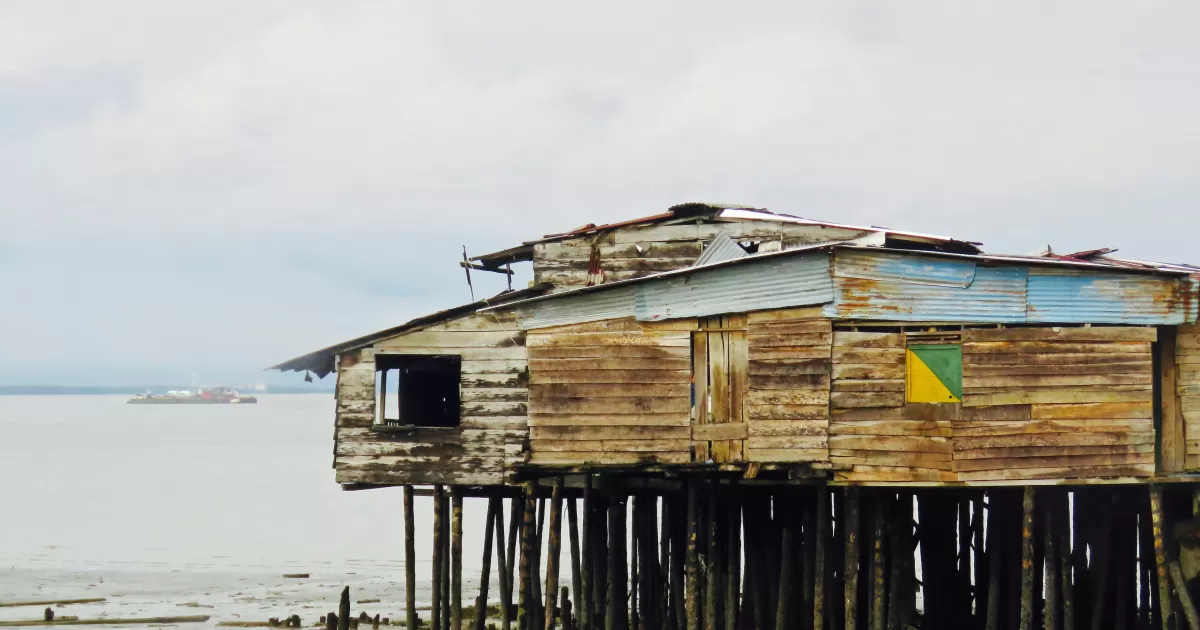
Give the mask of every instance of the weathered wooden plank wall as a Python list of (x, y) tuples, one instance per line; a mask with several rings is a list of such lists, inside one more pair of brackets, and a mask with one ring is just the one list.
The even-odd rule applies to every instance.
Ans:
[(960, 480), (1026, 480), (1056, 478), (1149, 476), (1154, 473), (1153, 372), (1151, 344), (1156, 338), (1155, 328), (1129, 327), (1087, 327), (1079, 328), (1027, 328), (963, 330), (963, 415), (954, 427), (954, 464)]
[[(515, 316), (505, 311), (473, 314), (377, 342), (373, 347), (343, 357), (338, 377), (338, 422), (335, 465), (338, 483), (415, 484), (502, 484), (525, 458), (528, 392), (527, 359), (523, 332), (516, 329)], [(461, 359), (460, 396), (460, 426), (455, 428), (421, 428), (403, 433), (374, 431), (371, 426), (375, 418), (375, 356), (381, 354), (459, 355)]]
[(835, 464), (853, 466), (852, 471), (838, 474), (847, 480), (864, 482), (877, 481), (954, 481), (951, 441), (952, 419), (959, 409), (957, 404), (905, 404), (905, 336), (899, 332), (861, 332), (840, 330), (833, 333), (833, 372), (830, 435), (830, 459)]
[(588, 285), (589, 265), (594, 256), (605, 282), (631, 279), (690, 266), (698, 259), (706, 242), (721, 232), (735, 239), (770, 241), (775, 248), (787, 248), (816, 243), (850, 239), (865, 235), (865, 231), (823, 226), (758, 220), (640, 226), (619, 228), (607, 233), (534, 245), (534, 281), (555, 283), (555, 290)]
[(530, 364), (530, 396), (529, 411), (530, 463), (558, 466), (585, 465), (627, 465), (647, 463), (686, 463), (690, 461), (691, 336), (697, 325), (694, 319), (663, 322), (638, 322), (630, 318), (540, 329), (529, 332), (527, 339)]
[(749, 392), (746, 405), (748, 432), (746, 459), (755, 462), (826, 462), (829, 455), (828, 431), (830, 390), (831, 321), (821, 317), (821, 307), (751, 312), (747, 317), (749, 356)]
[[(1177, 422), (1181, 417), (1186, 444), (1183, 450), (1186, 454), (1186, 469), (1193, 470), (1200, 468), (1200, 324), (1181, 325), (1176, 329), (1175, 342), (1175, 361), (1177, 368), (1175, 375), (1175, 397), (1173, 409)], [(1163, 395), (1168, 395), (1164, 390)]]

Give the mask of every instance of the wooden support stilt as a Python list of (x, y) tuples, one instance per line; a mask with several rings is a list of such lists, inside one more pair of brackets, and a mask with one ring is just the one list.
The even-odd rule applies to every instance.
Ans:
[(555, 623), (555, 614), (556, 598), (558, 593), (560, 548), (561, 548), (561, 522), (563, 481), (562, 477), (556, 477), (553, 481), (550, 514), (550, 531), (547, 551), (545, 585), (546, 602), (544, 612), (544, 630), (553, 630)]
[(801, 503), (802, 511), (798, 533), (800, 537), (798, 541), (798, 546), (800, 573), (800, 600), (798, 604), (798, 611), (793, 617), (800, 620), (801, 627), (806, 627), (811, 622), (815, 579), (815, 544), (816, 512), (815, 508), (816, 494), (805, 494)]
[(859, 563), (860, 534), (859, 503), (859, 491), (857, 487), (848, 487), (846, 491), (845, 526), (845, 550), (843, 572), (845, 583), (844, 589), (845, 605), (844, 626), (845, 630), (857, 630)]
[(987, 523), (986, 530), (987, 542), (986, 551), (988, 558), (987, 606), (984, 629), (989, 630), (1000, 630), (999, 622), (1000, 612), (1002, 605), (1000, 594), (1004, 557), (1001, 540), (1003, 514), (1001, 495), (997, 492), (988, 491), (987, 496)]
[(459, 488), (453, 486), (452, 491), (451, 533), (451, 569), (450, 573), (451, 585), (451, 630), (462, 630), (462, 521), (463, 499)]
[(1149, 491), (1151, 524), (1156, 565), (1157, 586), (1162, 630), (1170, 630), (1172, 613), (1171, 594), (1163, 530), (1162, 490), (1157, 484), (1150, 484)]
[(740, 627), (746, 630), (763, 630), (768, 626), (764, 619), (765, 611), (763, 588), (761, 584), (761, 543), (758, 522), (758, 502), (756, 498), (743, 497), (743, 524), (745, 552), (744, 583), (743, 589), (745, 600), (742, 606), (743, 614)]
[(350, 591), (349, 586), (346, 586), (341, 593), (339, 603), (339, 612), (337, 618), (338, 630), (349, 630), (350, 624), (351, 607), (350, 600)]
[(1062, 630), (1074, 630), (1075, 625), (1074, 616), (1074, 593), (1072, 572), (1073, 568), (1072, 557), (1073, 551), (1070, 528), (1070, 495), (1064, 491), (1055, 504), (1054, 528), (1057, 543), (1057, 551), (1059, 566), (1060, 594), (1062, 613)]
[(405, 579), (406, 627), (414, 629), (417, 627), (416, 598), (416, 581), (415, 526), (413, 486), (405, 485), (403, 490), (405, 541)]
[(825, 630), (826, 626), (825, 608), (828, 585), (827, 574), (829, 566), (827, 562), (828, 558), (827, 540), (830, 532), (830, 497), (827, 488), (823, 486), (816, 487), (814, 551), (814, 571), (812, 617), (812, 630)]
[(1059, 630), (1058, 619), (1061, 584), (1059, 577), (1060, 564), (1059, 566), (1055, 508), (1055, 504), (1059, 499), (1058, 493), (1047, 493), (1043, 495), (1042, 501), (1045, 568), (1047, 573), (1045, 585), (1045, 599), (1043, 611), (1043, 630)]
[(623, 598), (619, 591), (618, 584), (618, 578), (619, 572), (618, 563), (623, 561), (617, 545), (616, 537), (618, 530), (618, 521), (623, 519), (618, 510), (618, 502), (615, 497), (609, 496), (607, 513), (608, 521), (607, 570), (607, 578), (606, 611), (604, 615), (605, 625), (605, 630), (624, 630), (623, 624), (618, 621), (618, 609), (624, 605)]
[(592, 526), (595, 520), (593, 514), (594, 509), (592, 491), (592, 475), (585, 475), (584, 481), (582, 507), (582, 528), (580, 533), (582, 537), (580, 553), (580, 592), (576, 596), (577, 616), (579, 620), (579, 626), (581, 630), (592, 630), (594, 618), (593, 579), (592, 571), (594, 547), (593, 543), (594, 537)]
[(442, 591), (443, 547), (443, 527), (442, 518), (445, 499), (444, 488), (440, 485), (435, 485), (433, 497), (434, 506), (433, 515), (432, 572), (431, 589), (431, 625), (434, 630), (442, 630)]
[(1151, 586), (1154, 581), (1154, 555), (1149, 513), (1147, 501), (1138, 510), (1138, 552), (1139, 574), (1139, 610), (1140, 616), (1139, 627), (1148, 630), (1154, 627), (1156, 619), (1153, 596), (1154, 590)]
[(674, 516), (671, 507), (673, 497), (663, 496), (661, 500), (660, 512), (661, 518), (659, 536), (659, 559), (661, 588), (659, 589), (660, 627), (666, 630), (678, 630), (677, 621), (674, 612), (674, 599), (671, 574), (672, 561), (671, 546)]
[(874, 500), (873, 519), (874, 524), (872, 540), (873, 544), (873, 580), (874, 584), (871, 615), (872, 625), (872, 630), (884, 630), (886, 620), (885, 549), (886, 534), (885, 523), (885, 509), (886, 503), (877, 495)]
[[(489, 591), (493, 548), (496, 528), (495, 523), (502, 517), (499, 513), (501, 505), (501, 498), (491, 496), (488, 500), (487, 514), (485, 520), (484, 542), (480, 582), (480, 590), (476, 602), (476, 610), (473, 625), (474, 630), (484, 630), (487, 613), (487, 604)], [(501, 565), (503, 560), (501, 555)]]
[(885, 627), (891, 630), (900, 630), (901, 622), (902, 592), (904, 581), (904, 555), (912, 556), (899, 530), (911, 525), (906, 519), (900, 519), (902, 494), (900, 497), (890, 505), (886, 515), (888, 522), (888, 576), (887, 611)]
[(443, 512), (441, 522), (443, 530), (442, 541), (443, 547), (441, 556), (443, 565), (441, 569), (441, 579), (442, 591), (441, 595), (442, 609), (441, 618), (443, 630), (450, 630), (452, 622), (451, 581), (451, 545), (451, 506), (452, 502), (448, 493), (442, 502)]
[(687, 483), (686, 552), (686, 577), (685, 594), (686, 630), (700, 630), (701, 626), (699, 553), (698, 546), (699, 524), (697, 520), (699, 516), (699, 491), (698, 482), (689, 479)]
[(613, 497), (613, 508), (610, 512), (610, 517), (615, 517), (615, 520), (610, 520), (610, 553), (616, 560), (616, 574), (610, 576), (611, 583), (615, 585), (617, 625), (616, 630), (628, 630), (630, 625), (629, 594), (628, 590), (629, 584), (627, 514), (628, 496)]
[[(583, 590), (582, 580), (581, 553), (581, 544), (579, 528), (579, 520), (575, 498), (566, 499), (570, 551), (572, 591), (574, 599), (574, 608), (579, 609)], [(574, 616), (580, 616), (577, 611)], [(564, 620), (564, 628), (566, 623)]]
[(732, 493), (726, 497), (725, 550), (726, 557), (723, 562), (725, 590), (724, 612), (725, 624), (724, 630), (736, 630), (739, 612), (739, 605), (741, 577), (741, 505), (737, 497)]
[(955, 616), (959, 623), (965, 624), (970, 618), (971, 595), (970, 591), (971, 581), (970, 557), (971, 553), (970, 544), (971, 539), (970, 518), (969, 512), (970, 500), (968, 496), (960, 493), (957, 502), (958, 523), (957, 528), (957, 579), (955, 583), (955, 597), (957, 601)]
[(1190, 596), (1180, 565), (1176, 560), (1169, 563), (1169, 573), (1178, 596), (1189, 628), (1189, 630), (1200, 630), (1200, 615), (1197, 614), (1197, 609)]
[(704, 626), (706, 630), (718, 630), (720, 622), (718, 615), (718, 603), (720, 599), (720, 546), (719, 525), (720, 524), (718, 494), (713, 486), (709, 485), (705, 487), (708, 498), (705, 513), (705, 517), (707, 550), (705, 554), (704, 569), (705, 580), (704, 597)]
[(973, 552), (972, 577), (974, 604), (974, 618), (977, 627), (982, 627), (987, 607), (987, 561), (984, 551), (984, 510), (982, 493), (976, 493), (969, 499), (971, 507), (971, 548)]
[[(511, 623), (516, 617), (516, 610), (514, 610), (514, 589), (516, 585), (516, 567), (518, 563), (518, 540), (520, 540), (521, 530), (524, 519), (524, 501), (522, 497), (515, 497), (510, 500), (509, 525), (503, 571), (507, 577), (505, 591), (502, 595), (502, 601), (505, 609), (502, 613), (502, 630), (511, 630)], [(502, 536), (498, 540), (498, 544), (505, 544)]]
[(684, 630), (687, 625), (685, 594), (686, 573), (685, 569), (687, 529), (686, 491), (681, 495), (673, 496), (669, 502), (664, 500), (668, 515), (670, 523), (670, 556), (667, 568), (669, 574), (670, 590), (670, 606), (674, 630)]
[(545, 543), (544, 533), (547, 516), (547, 500), (543, 497), (538, 499), (536, 538), (534, 544), (534, 560), (532, 568), (534, 574), (531, 585), (534, 591), (531, 600), (531, 604), (534, 610), (535, 622), (533, 628), (544, 628), (546, 611), (544, 604), (542, 580), (542, 554)]
[(1129, 527), (1130, 514), (1121, 513), (1116, 518), (1112, 531), (1111, 553), (1113, 557), (1110, 561), (1114, 574), (1113, 578), (1115, 590), (1112, 596), (1114, 609), (1113, 622), (1114, 630), (1130, 630), (1129, 618), (1133, 591), (1129, 588), (1131, 583), (1130, 578), (1133, 571), (1133, 564), (1130, 557), (1133, 547), (1130, 543), (1135, 540)]
[(593, 569), (595, 585), (593, 591), (594, 620), (593, 627), (600, 628), (602, 623), (605, 628), (609, 628), (611, 623), (607, 614), (609, 604), (608, 599), (610, 592), (610, 561), (608, 533), (608, 519), (609, 501), (607, 496), (598, 496), (596, 503), (595, 523), (593, 543), (595, 551), (593, 558)]
[(638, 498), (641, 503), (641, 523), (639, 537), (639, 555), (640, 595), (639, 599), (641, 603), (640, 626), (642, 630), (661, 630), (659, 605), (660, 579), (658, 568), (657, 555), (658, 536), (656, 514), (657, 501), (655, 497), (646, 495)]
[(1020, 630), (1033, 630), (1034, 598), (1033, 590), (1034, 580), (1034, 551), (1033, 540), (1034, 518), (1034, 489), (1031, 485), (1024, 488), (1022, 507), (1021, 551)]
[(525, 495), (523, 505), (523, 522), (520, 531), (521, 544), (520, 557), (518, 600), (518, 627), (522, 630), (536, 630), (532, 621), (537, 618), (533, 611), (532, 584), (533, 579), (534, 548), (536, 537), (536, 487), (534, 482), (530, 481), (525, 484)]
[(637, 497), (631, 497), (629, 501), (633, 524), (628, 537), (629, 546), (627, 559), (630, 573), (629, 585), (629, 612), (631, 630), (642, 630), (639, 584), (641, 583), (640, 558), (641, 535), (640, 514), (637, 509)]
[(792, 595), (795, 570), (794, 555), (794, 519), (791, 513), (787, 511), (777, 512), (777, 518), (780, 522), (780, 567), (778, 579), (774, 627), (778, 630), (792, 628), (791, 620), (794, 604)]

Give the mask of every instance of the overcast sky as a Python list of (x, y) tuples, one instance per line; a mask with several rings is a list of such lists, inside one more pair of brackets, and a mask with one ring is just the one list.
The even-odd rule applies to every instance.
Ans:
[[(266, 365), (469, 299), (457, 261), (463, 245), (477, 254), (582, 224), (638, 217), (690, 199), (738, 202), (817, 219), (918, 230), (983, 241), (988, 251), (1025, 253), (1050, 243), (1059, 252), (1113, 245), (1129, 256), (1200, 263), (1193, 246), (1200, 223), (1200, 44), (1197, 3), (958, 2), (608, 3), (586, 12), (581, 4), (246, 1), (0, 1), (0, 384), (98, 384), (255, 378)], [(504, 288), (496, 276), (480, 292)]]

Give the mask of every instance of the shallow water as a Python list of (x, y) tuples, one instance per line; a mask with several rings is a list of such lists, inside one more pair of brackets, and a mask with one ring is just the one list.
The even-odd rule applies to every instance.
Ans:
[[(124, 396), (0, 396), (0, 578), (0, 601), (109, 596), (107, 603), (64, 607), (58, 612), (83, 618), (210, 614), (214, 620), (260, 620), (297, 613), (308, 626), (326, 611), (335, 609), (340, 586), (350, 585), (355, 598), (382, 599), (361, 609), (401, 619), (403, 598), (402, 494), (398, 488), (343, 493), (333, 479), (332, 460), (332, 395), (261, 395), (259, 405), (126, 406)], [(464, 510), (464, 600), (477, 583), (485, 507), (482, 501), (467, 501)], [(431, 500), (416, 499), (419, 598), (423, 603), (429, 574)], [(40, 618), (41, 608), (0, 608), (0, 620)], [(282, 579), (283, 573), (311, 573), (309, 580)]]

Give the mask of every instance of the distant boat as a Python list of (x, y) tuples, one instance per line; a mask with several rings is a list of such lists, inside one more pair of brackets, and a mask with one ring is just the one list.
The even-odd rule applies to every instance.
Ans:
[(257, 403), (257, 397), (242, 395), (230, 387), (205, 387), (194, 390), (173, 390), (161, 395), (140, 394), (128, 400), (128, 404), (250, 404)]

